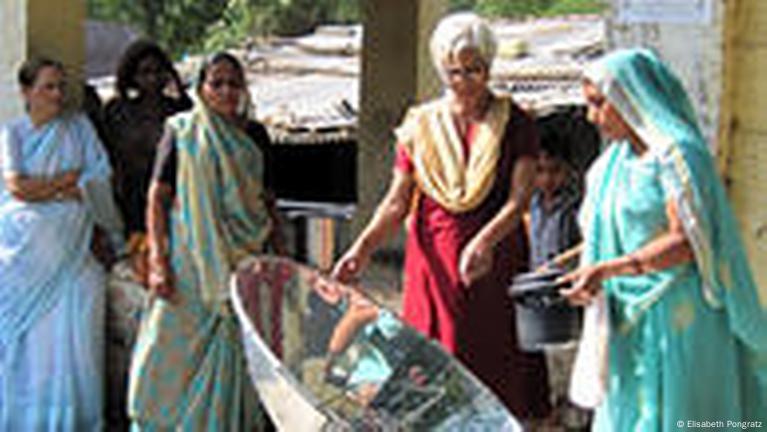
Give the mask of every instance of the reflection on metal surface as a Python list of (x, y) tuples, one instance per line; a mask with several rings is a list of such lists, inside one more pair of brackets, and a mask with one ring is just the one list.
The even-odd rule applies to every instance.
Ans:
[(522, 430), (494, 395), (436, 343), (428, 340), (402, 322), (394, 313), (382, 307), (365, 295), (362, 287), (351, 287), (328, 279), (315, 270), (286, 259), (254, 256), (241, 262), (232, 281), (232, 292), (236, 311), (241, 321), (251, 377), (276, 425), (283, 430), (368, 430), (372, 431), (405, 430), (479, 430), (508, 431)]

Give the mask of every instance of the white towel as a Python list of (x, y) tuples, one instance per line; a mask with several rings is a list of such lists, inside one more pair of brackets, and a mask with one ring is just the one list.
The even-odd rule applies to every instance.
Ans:
[(584, 315), (583, 331), (579, 345), (572, 374), (569, 391), (569, 397), (578, 406), (592, 409), (598, 407), (605, 398), (607, 386), (608, 366), (608, 344), (609, 328), (607, 304), (604, 294), (600, 293), (590, 305), (586, 307)]

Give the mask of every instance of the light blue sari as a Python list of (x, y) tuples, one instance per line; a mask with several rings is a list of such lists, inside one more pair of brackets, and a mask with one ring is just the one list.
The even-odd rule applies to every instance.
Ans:
[(721, 429), (732, 428), (726, 421), (761, 421), (767, 427), (767, 306), (760, 301), (729, 203), (687, 97), (679, 80), (650, 51), (630, 50), (610, 54), (586, 71), (585, 78), (595, 84), (650, 149), (639, 158), (627, 142), (612, 142), (591, 168), (587, 177), (587, 193), (580, 217), (586, 244), (583, 261), (590, 264), (619, 257), (640, 248), (669, 228), (665, 203), (674, 200), (695, 256), (694, 262), (639, 276), (613, 278), (604, 283), (609, 313), (609, 361), (606, 398), (599, 408), (594, 430), (615, 431), (675, 431), (691, 422), (722, 421)]
[[(102, 403), (104, 274), (90, 253), (92, 229), (99, 204), (90, 202), (90, 191), (108, 192), (110, 171), (108, 159), (89, 121), (83, 116), (56, 119), (36, 128), (27, 116), (6, 125), (0, 134), (0, 160), (4, 174), (15, 173), (26, 176), (49, 176), (72, 170), (81, 170), (80, 184), (85, 197), (83, 201), (56, 201), (28, 202), (15, 199), (0, 181), (0, 430), (26, 431), (99, 430), (102, 426)], [(120, 222), (114, 219), (106, 223), (110, 232), (119, 232)], [(110, 195), (106, 195), (108, 212), (112, 210)]]

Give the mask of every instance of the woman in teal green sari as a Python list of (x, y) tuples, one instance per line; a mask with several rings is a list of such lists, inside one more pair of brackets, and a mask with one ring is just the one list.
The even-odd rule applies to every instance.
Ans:
[(236, 318), (231, 307), (228, 287), (231, 271), (240, 259), (261, 251), (272, 225), (265, 202), (262, 184), (263, 156), (256, 141), (265, 137), (263, 127), (247, 120), (242, 108), (247, 106), (247, 89), (242, 66), (233, 55), (222, 53), (213, 56), (201, 69), (197, 89), (199, 100), (191, 112), (180, 114), (169, 120), (166, 133), (158, 148), (155, 170), (149, 192), (147, 223), (149, 242), (149, 287), (154, 299), (144, 316), (131, 364), (129, 398), (129, 410), (134, 430), (233, 431), (256, 431), (259, 417), (256, 395), (249, 382)]
[[(736, 223), (714, 164), (686, 94), (679, 80), (654, 54), (645, 50), (626, 50), (613, 53), (588, 68), (583, 79), (590, 120), (598, 126), (609, 144), (587, 174), (587, 194), (579, 217), (585, 239), (580, 268), (566, 277), (574, 286), (564, 293), (574, 302), (604, 308), (606, 332), (599, 332), (599, 324), (584, 337), (579, 355), (588, 358), (587, 340), (604, 333), (607, 339), (605, 368), (584, 385), (590, 389), (570, 389), (577, 397), (587, 393), (598, 408), (594, 429), (608, 431), (669, 431), (707, 421), (722, 421), (721, 429), (734, 427), (726, 422), (753, 421), (767, 427), (767, 292), (759, 293), (751, 274)], [(576, 361), (575, 383), (580, 369), (599, 366), (598, 349), (596, 358)]]

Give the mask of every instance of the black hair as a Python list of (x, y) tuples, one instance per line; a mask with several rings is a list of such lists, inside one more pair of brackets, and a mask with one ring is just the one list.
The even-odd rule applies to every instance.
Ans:
[(552, 158), (560, 160), (567, 163), (570, 159), (569, 138), (567, 135), (567, 130), (562, 123), (564, 122), (559, 118), (554, 118), (548, 121), (544, 120), (540, 122), (539, 126), (540, 136), (540, 152)]
[(245, 76), (245, 72), (241, 62), (233, 55), (225, 51), (221, 51), (216, 53), (215, 53), (206, 59), (199, 71), (197, 79), (197, 89), (199, 90), (207, 78), (208, 70), (213, 66), (223, 62), (229, 63), (244, 81)]
[(140, 63), (147, 58), (155, 58), (163, 69), (175, 76), (176, 75), (174, 67), (168, 55), (160, 46), (153, 42), (145, 39), (141, 39), (132, 43), (123, 54), (119, 62), (117, 70), (116, 88), (118, 93), (121, 98), (127, 98), (129, 90), (138, 88), (135, 78), (137, 70)]
[(63, 73), (65, 68), (61, 62), (50, 58), (42, 57), (27, 59), (19, 69), (17, 77), (19, 85), (23, 88), (28, 88), (33, 86), (36, 81), (41, 70), (47, 67), (53, 67)]

